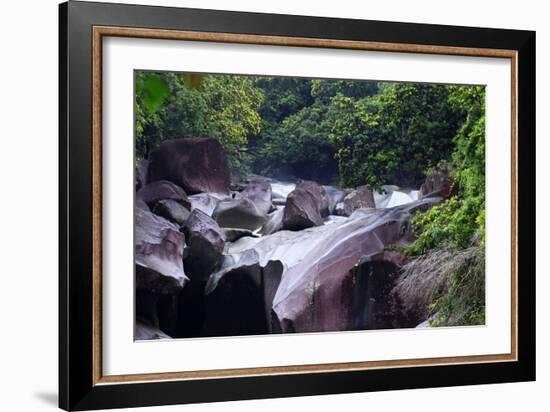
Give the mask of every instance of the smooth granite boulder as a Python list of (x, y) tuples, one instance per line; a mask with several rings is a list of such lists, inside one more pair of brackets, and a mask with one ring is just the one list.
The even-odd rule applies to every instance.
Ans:
[(233, 198), (222, 200), (218, 203), (212, 215), (221, 227), (236, 228), (255, 230), (261, 227), (267, 220), (267, 214), (272, 207), (271, 200), (271, 185), (267, 182), (249, 183), (242, 192), (235, 194)]
[(182, 262), (185, 254), (185, 236), (180, 232), (177, 226), (162, 218), (140, 208), (135, 208), (135, 254), (136, 276), (136, 289), (162, 294), (171, 294), (176, 293), (184, 287), (188, 280), (183, 268)]
[(136, 194), (136, 199), (144, 201), (151, 209), (160, 201), (169, 199), (179, 203), (186, 208), (190, 210), (191, 205), (186, 193), (182, 188), (169, 181), (161, 180), (143, 186)]
[(168, 180), (180, 186), (189, 194), (194, 194), (203, 192), (228, 193), (230, 184), (230, 173), (227, 159), (223, 147), (216, 139), (208, 138), (188, 138), (184, 139), (164, 140), (157, 149), (152, 152), (149, 159), (148, 174), (148, 183), (160, 180)]
[(206, 280), (219, 266), (222, 260), (222, 255), (224, 250), (225, 240), (224, 232), (214, 220), (202, 211), (195, 209), (191, 213), (182, 228), (188, 245), (189, 252), (187, 256), (184, 260), (186, 270), (191, 279), (197, 279)]
[(320, 226), (323, 222), (323, 217), (328, 215), (329, 209), (329, 201), (324, 188), (315, 182), (309, 181), (303, 181), (297, 185), (295, 189), (289, 194), (286, 201), (286, 205), (284, 209), (283, 224), (283, 228), (287, 230), (299, 230), (315, 226)]

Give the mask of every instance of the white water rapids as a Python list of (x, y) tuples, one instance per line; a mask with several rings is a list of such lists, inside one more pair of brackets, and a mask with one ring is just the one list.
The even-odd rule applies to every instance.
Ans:
[[(403, 205), (419, 199), (419, 191), (410, 189), (402, 188), (392, 185), (382, 186), (381, 191), (374, 191), (374, 197), (376, 208), (383, 209)], [(271, 182), (272, 190), (272, 196), (274, 200), (284, 201), (291, 192), (295, 189), (296, 185), (295, 183), (283, 182), (274, 180)], [(341, 190), (332, 186), (324, 186), (327, 191), (334, 190)]]

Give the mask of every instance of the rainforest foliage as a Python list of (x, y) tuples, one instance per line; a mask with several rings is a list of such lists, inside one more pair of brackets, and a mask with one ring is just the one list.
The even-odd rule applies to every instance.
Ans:
[(404, 250), (420, 262), (430, 262), (430, 268), (448, 267), (437, 262), (436, 258), (477, 248), (476, 253), (457, 255), (457, 261), (465, 263), (443, 274), (430, 306), (432, 313), (440, 313), (439, 324), (453, 324), (451, 314), (461, 313), (460, 322), (482, 323), (484, 318), (484, 301), (485, 179), (485, 87), (467, 86), (339, 80), (137, 71), (135, 77), (136, 158), (147, 158), (150, 152), (165, 139), (206, 136), (218, 139), (224, 145), (233, 173), (256, 173), (281, 179), (311, 179), (344, 187), (355, 187), (366, 184), (378, 190), (386, 184), (418, 188), (432, 169), (448, 169), (454, 183), (455, 195), (424, 214), (419, 214), (412, 220), (418, 238)]
[(455, 146), (454, 137), (466, 120), (467, 108), (461, 106), (454, 95), (461, 87), (450, 86), (346, 80), (334, 80), (226, 75), (196, 75), (169, 73), (136, 72), (136, 136), (138, 157), (147, 157), (150, 150), (166, 138), (182, 138), (194, 136), (209, 136), (219, 139), (226, 149), (235, 172), (252, 172), (282, 178), (302, 178), (335, 183), (348, 187), (366, 184), (376, 187), (386, 184), (415, 187), (421, 183), (428, 169), (450, 158)]

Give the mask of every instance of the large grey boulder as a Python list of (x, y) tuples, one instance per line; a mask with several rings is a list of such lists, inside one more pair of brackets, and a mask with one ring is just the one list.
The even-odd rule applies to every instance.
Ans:
[(375, 203), (374, 196), (372, 191), (369, 187), (365, 185), (366, 186), (360, 186), (344, 197), (342, 202), (336, 205), (336, 210), (338, 214), (346, 216), (350, 216), (355, 210), (362, 208), (376, 208)]
[(192, 279), (206, 280), (219, 266), (221, 262), (225, 243), (225, 236), (223, 231), (215, 221), (202, 211), (195, 209), (191, 213), (182, 228), (185, 235), (188, 246), (189, 252), (184, 261), (187, 272)]
[(203, 212), (211, 217), (216, 207), (221, 200), (226, 198), (226, 196), (219, 196), (218, 194), (204, 193), (197, 194), (188, 196), (189, 201), (191, 205), (191, 211), (197, 209)]
[(348, 291), (348, 295), (352, 297), (351, 310), (351, 320), (350, 329), (358, 330), (377, 329), (414, 328), (422, 318), (416, 312), (406, 309), (397, 293), (394, 289), (401, 273), (401, 269), (408, 259), (403, 253), (392, 251), (384, 251), (361, 257), (355, 267), (350, 270), (348, 276), (355, 291)]
[(135, 208), (135, 254), (136, 276), (136, 289), (162, 294), (173, 294), (182, 289), (188, 280), (183, 268), (183, 261), (185, 249), (185, 236), (179, 232), (178, 227), (170, 222), (143, 209)]
[(362, 257), (375, 255), (383, 252), (386, 246), (410, 243), (414, 238), (410, 223), (411, 217), (418, 211), (426, 211), (441, 200), (430, 198), (389, 209), (358, 209), (349, 218), (335, 219), (332, 223), (297, 231), (284, 230), (257, 239), (251, 238), (242, 238), (227, 246), (227, 253), (236, 254), (248, 249), (254, 249), (259, 255), (260, 265), (265, 266), (269, 261), (276, 260), (282, 262), (285, 270), (273, 301), (274, 322), (284, 332), (313, 332), (347, 330), (353, 327), (360, 305), (356, 307), (353, 302), (357, 302), (356, 294), (364, 293), (362, 289), (355, 287), (352, 269), (360, 263)]
[(228, 163), (223, 147), (216, 139), (208, 138), (188, 138), (181, 139), (166, 140), (155, 150), (150, 154), (148, 170), (148, 182), (153, 182), (159, 180), (168, 180), (180, 186), (189, 194), (206, 192), (229, 193), (230, 175)]
[(212, 215), (221, 227), (236, 228), (255, 230), (259, 228), (266, 222), (268, 213), (272, 206), (271, 199), (271, 185), (267, 182), (255, 182), (247, 185), (242, 192), (234, 194), (233, 198), (222, 200), (218, 203)]
[[(386, 246), (410, 243), (414, 238), (410, 223), (411, 217), (418, 211), (425, 211), (441, 200), (432, 198), (389, 209), (360, 209), (354, 212), (350, 218), (340, 223), (336, 222), (321, 227), (307, 229), (301, 238), (296, 238), (295, 242), (287, 241), (286, 249), (273, 244), (271, 250), (256, 243), (255, 250), (263, 250), (263, 259), (279, 259), (287, 266), (273, 303), (273, 308), (283, 332), (313, 332), (347, 330), (352, 329), (359, 309), (354, 306), (355, 293), (364, 293), (352, 285), (357, 285), (352, 269), (359, 263), (362, 257), (382, 253)], [(271, 242), (277, 242), (277, 235), (282, 236), (290, 232), (278, 232), (271, 236)]]
[(180, 203), (172, 199), (165, 199), (157, 202), (152, 210), (155, 214), (165, 218), (168, 220), (181, 226), (186, 221), (190, 214), (189, 209), (185, 207)]
[(158, 201), (169, 199), (179, 203), (188, 209), (190, 209), (191, 205), (185, 192), (182, 188), (171, 182), (164, 180), (159, 180), (144, 186), (136, 193), (136, 199), (144, 201), (152, 209)]
[(297, 185), (295, 189), (288, 195), (284, 210), (283, 223), (283, 228), (287, 230), (299, 230), (315, 226), (320, 226), (323, 222), (323, 216), (327, 216), (329, 211), (329, 202), (324, 188), (315, 182), (309, 181), (303, 181)]
[(256, 251), (249, 249), (240, 254), (228, 256), (224, 266), (217, 272), (210, 277), (205, 289), (205, 324), (202, 332), (202, 336), (230, 336), (264, 334), (277, 331), (272, 328), (272, 301), (280, 282), (283, 269), (281, 262), (271, 261), (264, 266), (260, 264), (259, 256)]

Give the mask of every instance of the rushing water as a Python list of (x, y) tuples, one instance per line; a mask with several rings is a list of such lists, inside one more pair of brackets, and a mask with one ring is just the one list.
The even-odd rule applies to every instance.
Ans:
[[(374, 196), (376, 208), (382, 208), (380, 209), (390, 208), (406, 204), (418, 200), (419, 196), (419, 191), (400, 187), (392, 185), (382, 186), (381, 191), (375, 191)], [(271, 182), (272, 190), (272, 195), (274, 202), (279, 205), (284, 204), (288, 195), (295, 189), (296, 183), (284, 182), (274, 180)], [(323, 186), (329, 195), (331, 193), (341, 192), (341, 189), (333, 186)]]

